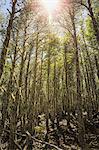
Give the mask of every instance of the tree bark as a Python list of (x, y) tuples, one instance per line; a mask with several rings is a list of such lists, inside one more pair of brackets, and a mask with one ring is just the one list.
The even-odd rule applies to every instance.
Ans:
[(84, 125), (82, 111), (82, 103), (81, 88), (80, 74), (80, 70), (79, 57), (79, 52), (77, 38), (75, 23), (75, 11), (73, 6), (72, 10), (69, 10), (69, 12), (71, 19), (73, 30), (73, 35), (74, 45), (76, 52), (76, 57), (75, 55), (76, 59), (76, 72), (77, 86), (77, 104), (78, 118), (78, 139), (79, 143), (82, 148), (82, 150), (86, 149), (85, 148), (84, 133)]
[(17, 0), (14, 0), (12, 3), (12, 12), (11, 12), (9, 21), (7, 29), (6, 37), (3, 43), (3, 48), (1, 52), (0, 65), (0, 79), (1, 79), (4, 69), (6, 57), (7, 51), (7, 49), (9, 45), (10, 37), (13, 24), (14, 17), (15, 13)]

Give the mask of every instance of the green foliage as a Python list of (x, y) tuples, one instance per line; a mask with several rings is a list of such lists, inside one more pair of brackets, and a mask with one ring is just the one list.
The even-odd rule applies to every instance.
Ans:
[(41, 134), (39, 133), (44, 133), (46, 129), (47, 128), (43, 125), (39, 125), (41, 126), (37, 126), (33, 129), (35, 129), (35, 132)]
[(94, 43), (96, 41), (95, 32), (93, 28), (92, 22), (90, 17), (89, 16), (86, 20), (86, 30), (85, 34), (88, 41)]

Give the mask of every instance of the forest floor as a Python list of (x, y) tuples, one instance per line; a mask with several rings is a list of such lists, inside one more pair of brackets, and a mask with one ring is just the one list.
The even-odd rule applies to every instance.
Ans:
[[(16, 133), (16, 141), (14, 141), (16, 146), (16, 150), (20, 149), (21, 150), (30, 150), (28, 147), (28, 142), (31, 141), (32, 141), (32, 146), (33, 150), (81, 150), (79, 143), (77, 139), (78, 132), (77, 125), (76, 117), (71, 114), (70, 117), (69, 125), (67, 124), (67, 120), (66, 116), (60, 119), (57, 127), (57, 120), (53, 120), (55, 121), (53, 123), (50, 117), (49, 122), (49, 131), (47, 139), (47, 142), (45, 139), (47, 134), (46, 131), (46, 123), (45, 116), (44, 114), (39, 116), (39, 123), (35, 128), (35, 133), (33, 136), (27, 131), (23, 133), (22, 132), (21, 124), (20, 122), (16, 125), (18, 125)], [(92, 117), (94, 118), (91, 120), (86, 120), (85, 125), (85, 137), (86, 145), (88, 146), (88, 150), (99, 150), (99, 116), (98, 114)], [(0, 139), (0, 150), (7, 150), (8, 144), (9, 144), (9, 140), (10, 130), (5, 128), (5, 130), (2, 135), (2, 139)], [(87, 150), (87, 148), (84, 149)]]

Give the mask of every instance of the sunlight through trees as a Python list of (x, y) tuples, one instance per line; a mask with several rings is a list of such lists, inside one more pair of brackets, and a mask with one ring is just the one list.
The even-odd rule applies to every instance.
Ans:
[(12, 150), (47, 150), (51, 149), (62, 150), (68, 149), (83, 150), (95, 150), (99, 149), (99, 33), (98, 2), (89, 0), (23, 0), (5, 0), (5, 2), (0, 3), (0, 54), (0, 145), (1, 149)]

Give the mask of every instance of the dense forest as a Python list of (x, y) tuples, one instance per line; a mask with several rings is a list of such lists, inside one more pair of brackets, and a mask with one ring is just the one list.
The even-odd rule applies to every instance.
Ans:
[(0, 150), (75, 150), (99, 150), (99, 1), (97, 0), (0, 0)]

